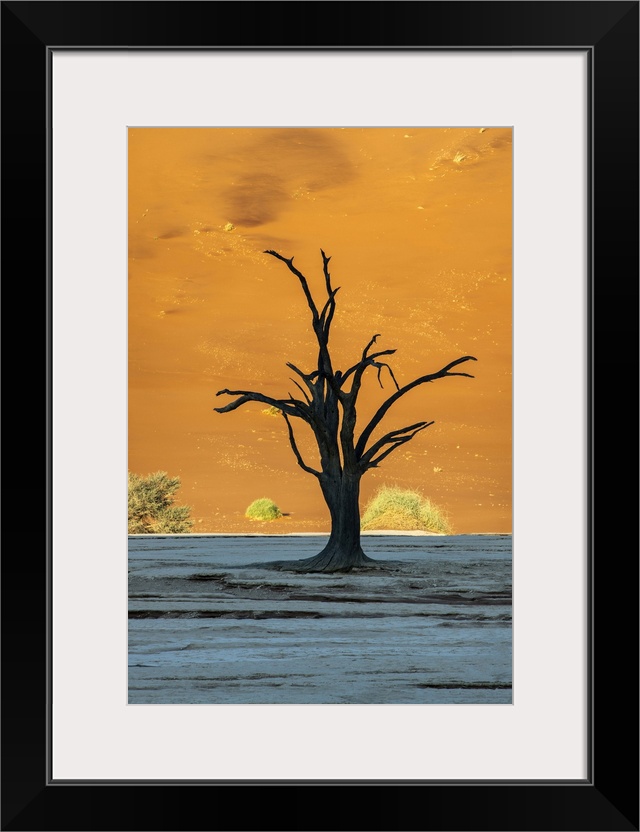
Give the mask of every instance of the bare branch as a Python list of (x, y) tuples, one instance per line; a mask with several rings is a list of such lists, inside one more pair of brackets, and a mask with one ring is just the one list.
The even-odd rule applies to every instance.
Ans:
[(319, 376), (319, 372), (315, 371), (311, 373), (305, 373), (292, 363), (291, 362), (287, 362), (286, 366), (293, 370), (304, 382), (311, 395), (313, 401), (318, 402), (320, 401), (320, 392), (317, 387), (313, 382)]
[(291, 378), (290, 380), (295, 384), (302, 393), (308, 405), (311, 405), (312, 403), (311, 399), (308, 396), (306, 392), (302, 387), (295, 379)]
[(306, 382), (312, 382), (319, 375), (318, 371), (314, 371), (308, 374), (301, 370), (295, 365), (291, 362), (287, 362), (286, 366), (293, 370), (296, 373)]
[(394, 403), (408, 392), (416, 387), (425, 383), (431, 382), (439, 378), (443, 378), (451, 376), (462, 376), (473, 378), (472, 375), (465, 373), (453, 373), (449, 371), (454, 367), (469, 360), (478, 360), (472, 356), (465, 356), (450, 363), (441, 369), (434, 373), (423, 376), (406, 385), (398, 390), (383, 403), (376, 412), (362, 433), (356, 445), (356, 456), (360, 458), (363, 456), (367, 441), (377, 426), (390, 408)]
[(395, 349), (391, 349), (380, 351), (369, 356), (368, 351), (380, 336), (379, 334), (375, 334), (372, 338), (363, 351), (361, 360), (346, 371), (342, 377), (341, 386), (347, 378), (358, 370), (364, 371), (367, 366), (373, 366), (372, 362), (376, 359), (382, 356), (395, 354), (397, 350)]
[(308, 421), (305, 411), (306, 406), (304, 403), (294, 399), (284, 400), (275, 399), (258, 392), (250, 391), (233, 391), (224, 389), (217, 392), (216, 396), (224, 395), (239, 396), (239, 398), (225, 406), (220, 408), (214, 408), (214, 411), (221, 413), (230, 412), (250, 402), (260, 402), (279, 409), (283, 412), (291, 416), (303, 418)]
[[(325, 336), (328, 341), (329, 332), (334, 315), (336, 306), (335, 301), (335, 297), (340, 287), (333, 290), (331, 286), (331, 279), (328, 269), (328, 265), (331, 258), (326, 256), (325, 252), (321, 248), (321, 253), (323, 261), (323, 271), (325, 278), (325, 282), (328, 298), (322, 313), (320, 317), (322, 322)], [(325, 316), (328, 310), (328, 315), (325, 321)]]
[(356, 366), (354, 373), (354, 377), (349, 395), (354, 402), (356, 400), (362, 383), (363, 375), (367, 367), (372, 366), (378, 368), (378, 380), (381, 387), (383, 387), (380, 376), (380, 367), (385, 366), (387, 367), (397, 387), (397, 382), (389, 365), (382, 362), (377, 362), (376, 359), (382, 356), (391, 355), (397, 351), (393, 349), (376, 352), (367, 356)]
[(385, 451), (376, 458), (371, 460), (364, 468), (364, 471), (377, 467), (385, 458), (402, 445), (410, 441), (418, 433), (426, 427), (434, 423), (432, 422), (416, 431), (410, 435), (399, 439), (395, 442)]
[(377, 352), (367, 357), (366, 361), (372, 361), (382, 356), (395, 354), (398, 351), (395, 349), (388, 349), (381, 351)]
[[(353, 374), (360, 365), (360, 361), (358, 364), (352, 366), (341, 376), (340, 381), (340, 386), (342, 386), (349, 376)], [(337, 372), (336, 375), (337, 377)]]
[[(293, 264), (293, 258), (286, 258), (273, 250), (265, 250), (266, 253), (285, 263), (291, 272), (297, 276), (300, 282), (313, 316), (313, 328), (319, 347), (318, 367), (319, 375), (323, 376), (329, 386), (337, 389), (332, 368), (331, 357), (328, 350), (328, 332), (335, 305), (335, 300), (332, 294), (327, 266), (328, 260), (323, 252), (323, 259), (327, 289), (329, 296), (329, 309), (327, 320), (322, 322), (305, 277)], [(317, 391), (318, 395), (323, 395), (324, 383), (321, 384), (322, 390)]]
[(326, 286), (328, 295), (330, 296), (332, 292), (331, 284), (330, 279), (330, 275), (328, 269), (328, 265), (332, 257), (327, 257), (324, 251), (320, 249), (323, 262), (323, 271), (325, 278)]
[(295, 455), (299, 466), (305, 471), (312, 474), (318, 478), (322, 475), (317, 471), (304, 463), (296, 442), (292, 426), (286, 413), (282, 411), (288, 430), (290, 444)]
[(310, 291), (307, 280), (303, 274), (295, 267), (293, 265), (293, 257), (289, 258), (286, 258), (273, 250), (266, 250), (264, 252), (280, 260), (286, 264), (291, 272), (297, 276), (300, 282), (309, 306), (312, 312), (314, 324), (319, 323), (319, 316), (318, 311)]
[(374, 334), (369, 342), (363, 350), (362, 359), (363, 361), (367, 357), (368, 351), (376, 342), (379, 337), (381, 337), (380, 334)]
[[(392, 444), (395, 446), (410, 441), (415, 435), (433, 424), (433, 421), (422, 421), (403, 428), (397, 429), (388, 433), (377, 441), (362, 457), (360, 461), (366, 468), (370, 466), (376, 454), (387, 444)], [(379, 457), (376, 463), (380, 461)]]
[[(336, 289), (332, 291), (330, 296), (326, 302), (320, 314), (320, 321), (324, 328), (324, 331), (327, 336), (335, 309), (335, 297), (341, 287), (336, 287)], [(329, 309), (331, 310), (328, 318), (325, 323), (325, 317)]]
[(410, 437), (405, 438), (393, 444), (385, 451), (376, 458), (366, 465), (365, 470), (368, 470), (372, 468), (376, 468), (383, 460), (399, 447), (409, 441)]
[(389, 364), (383, 362), (379, 362), (371, 361), (371, 366), (375, 367), (379, 370), (377, 374), (379, 383), (381, 388), (384, 388), (381, 379), (381, 372), (382, 368), (387, 368), (395, 385), (397, 390), (400, 389), (399, 385), (391, 368)]

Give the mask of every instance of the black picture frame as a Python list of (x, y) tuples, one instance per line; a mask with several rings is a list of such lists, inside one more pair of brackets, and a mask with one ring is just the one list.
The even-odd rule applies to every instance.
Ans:
[[(324, 829), (421, 830), (638, 830), (638, 584), (637, 489), (621, 482), (618, 468), (637, 460), (637, 439), (638, 231), (638, 2), (266, 2), (218, 3), (206, 2), (2, 2), (3, 289), (11, 320), (3, 365), (8, 395), (8, 447), (19, 454), (5, 481), (5, 545), (2, 560), (2, 830)], [(51, 412), (50, 143), (49, 61), (53, 47), (100, 49), (120, 48), (483, 49), (539, 50), (582, 49), (590, 56), (589, 214), (591, 226), (589, 274), (589, 542), (589, 688), (588, 776), (585, 781), (372, 782), (360, 781), (210, 783), (201, 781), (57, 782), (50, 780), (50, 728)], [(13, 358), (24, 359), (25, 339), (43, 349), (27, 369)], [(32, 527), (37, 516), (44, 519), (39, 536)], [(24, 429), (35, 413), (37, 429)]]

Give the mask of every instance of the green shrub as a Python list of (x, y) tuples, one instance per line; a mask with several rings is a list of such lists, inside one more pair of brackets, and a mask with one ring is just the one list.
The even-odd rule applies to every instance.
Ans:
[(376, 494), (367, 505), (361, 519), (361, 530), (382, 530), (425, 531), (451, 535), (452, 530), (445, 513), (419, 492), (384, 486)]
[(275, 520), (283, 517), (282, 513), (276, 504), (270, 498), (260, 498), (251, 503), (245, 512), (245, 516), (252, 520), (269, 521)]
[(190, 517), (191, 507), (182, 505), (174, 505), (174, 496), (181, 484), (179, 477), (169, 477), (166, 472), (156, 472), (144, 477), (129, 472), (128, 481), (128, 534), (176, 534), (189, 532), (194, 524)]

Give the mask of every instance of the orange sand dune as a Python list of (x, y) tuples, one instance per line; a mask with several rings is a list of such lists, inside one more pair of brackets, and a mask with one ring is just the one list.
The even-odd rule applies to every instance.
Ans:
[[(142, 474), (163, 469), (183, 481), (178, 501), (192, 505), (196, 532), (286, 532), (328, 530), (328, 515), (315, 478), (298, 468), (281, 417), (265, 414), (262, 405), (252, 404), (226, 415), (212, 411), (231, 398), (214, 396), (221, 388), (258, 390), (276, 398), (294, 391), (286, 361), (310, 371), (316, 358), (309, 311), (298, 282), (282, 263), (263, 253), (266, 248), (294, 257), (320, 303), (325, 302), (320, 247), (330, 256), (333, 286), (340, 286), (330, 345), (336, 369), (351, 366), (373, 334), (380, 333), (379, 349), (397, 348), (390, 362), (401, 385), (467, 354), (478, 362), (463, 366), (476, 377), (443, 379), (410, 391), (386, 416), (384, 431), (423, 420), (436, 422), (362, 479), (362, 504), (384, 483), (420, 490), (449, 513), (455, 532), (511, 532), (512, 292), (512, 148), (510, 128), (130, 129), (129, 139), (129, 470)], [(382, 373), (383, 390), (372, 369), (361, 394), (358, 413), (361, 426), (394, 388), (389, 375)], [(262, 495), (273, 499), (288, 516), (271, 524), (257, 524), (243, 518), (248, 504)], [(302, 425), (299, 446), (312, 465), (314, 448)]]

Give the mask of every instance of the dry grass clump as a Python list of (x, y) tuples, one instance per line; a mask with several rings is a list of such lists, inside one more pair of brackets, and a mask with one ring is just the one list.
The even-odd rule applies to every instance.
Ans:
[(432, 503), (429, 499), (418, 492), (397, 487), (384, 486), (378, 491), (367, 505), (361, 519), (361, 527), (363, 531), (385, 530), (408, 531), (422, 531), (443, 534), (452, 534), (452, 528), (444, 511)]
[(277, 505), (270, 498), (259, 498), (250, 504), (246, 510), (245, 516), (251, 520), (266, 521), (272, 521), (281, 518), (283, 515)]
[(262, 410), (262, 414), (270, 416), (277, 416), (281, 415), (281, 410), (275, 406), (270, 406), (270, 407)]
[(175, 493), (179, 490), (181, 482), (179, 477), (169, 477), (167, 472), (159, 471), (146, 476), (142, 476), (129, 472), (128, 477), (128, 534), (176, 534), (189, 533), (194, 523), (190, 516), (191, 508), (185, 505), (174, 505)]

